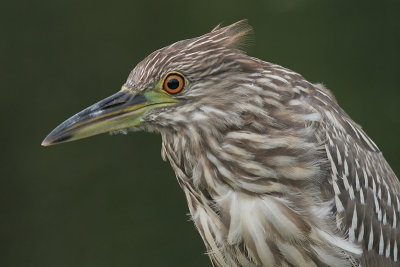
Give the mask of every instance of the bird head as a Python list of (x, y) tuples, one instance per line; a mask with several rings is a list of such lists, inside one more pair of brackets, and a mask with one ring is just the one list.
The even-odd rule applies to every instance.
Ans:
[(208, 33), (196, 38), (180, 41), (152, 53), (134, 68), (120, 91), (105, 99), (100, 101), (71, 117), (54, 129), (45, 139), (42, 144), (46, 146), (75, 140), (107, 132), (119, 131), (129, 129), (147, 129), (155, 131), (178, 131), (182, 127), (190, 127), (190, 122), (196, 121), (205, 123), (215, 120), (220, 120), (215, 124), (222, 128), (231, 123), (238, 124), (240, 120), (235, 112), (229, 113), (229, 106), (244, 94), (243, 90), (233, 90), (244, 73), (252, 66), (252, 59), (244, 54), (238, 47), (251, 29), (244, 20), (223, 28), (218, 26)]

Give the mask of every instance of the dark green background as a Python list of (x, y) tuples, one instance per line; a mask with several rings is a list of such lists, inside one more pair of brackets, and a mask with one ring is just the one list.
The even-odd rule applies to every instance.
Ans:
[(0, 46), (1, 120), (0, 247), (0, 266), (210, 266), (201, 239), (188, 218), (185, 200), (168, 163), (163, 162), (160, 157), (160, 136), (146, 133), (113, 136), (103, 135), (80, 141), (46, 148), (40, 146), (42, 139), (60, 122), (89, 105), (119, 90), (134, 65), (152, 51), (176, 41), (205, 33), (219, 23), (229, 24), (246, 17), (255, 30), (253, 41), (247, 50), (250, 55), (288, 67), (302, 74), (312, 82), (322, 82), (333, 91), (341, 105), (366, 131), (376, 142), (397, 174), (400, 174), (400, 84), (400, 19), (399, 1), (319, 1), (315, 0), (233, 1), (63, 1), (47, 1), (2, 2)]

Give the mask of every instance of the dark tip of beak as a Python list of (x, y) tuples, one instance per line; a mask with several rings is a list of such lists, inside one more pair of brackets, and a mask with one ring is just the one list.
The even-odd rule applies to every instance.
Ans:
[(64, 142), (71, 138), (73, 136), (71, 135), (66, 135), (62, 136), (56, 139), (50, 140), (49, 136), (45, 138), (41, 144), (43, 146), (48, 146), (58, 143)]
[(45, 139), (45, 140), (42, 141), (41, 146), (50, 146), (51, 145), (51, 141), (50, 143), (49, 141)]

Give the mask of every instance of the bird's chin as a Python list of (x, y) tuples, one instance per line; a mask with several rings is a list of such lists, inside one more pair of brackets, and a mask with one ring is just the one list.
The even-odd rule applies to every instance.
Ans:
[(123, 134), (125, 134), (129, 132), (135, 132), (146, 131), (146, 126), (144, 125), (140, 125), (136, 126), (133, 126), (122, 130), (124, 131)]
[(120, 129), (118, 130), (114, 130), (109, 132), (110, 135), (115, 135), (120, 134), (127, 135), (130, 130), (128, 129)]

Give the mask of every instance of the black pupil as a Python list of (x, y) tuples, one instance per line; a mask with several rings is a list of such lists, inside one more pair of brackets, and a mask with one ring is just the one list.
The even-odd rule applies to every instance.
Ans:
[(168, 80), (167, 84), (168, 88), (173, 90), (179, 87), (179, 83), (178, 79), (173, 78), (169, 80)]

